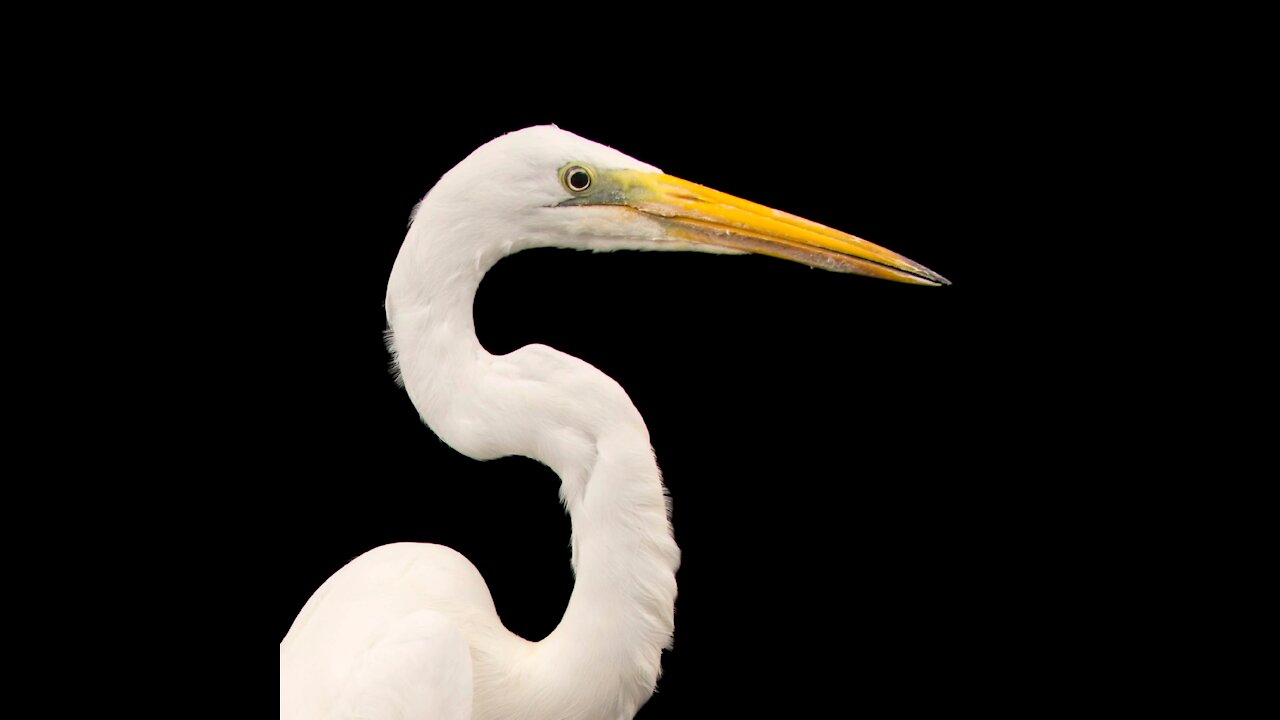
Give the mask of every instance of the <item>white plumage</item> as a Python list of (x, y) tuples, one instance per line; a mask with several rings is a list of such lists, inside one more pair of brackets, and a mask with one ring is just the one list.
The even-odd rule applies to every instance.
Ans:
[(852, 236), (661, 174), (656, 168), (553, 127), (536, 127), (505, 135), (481, 147), (442, 178), (419, 206), (390, 277), (385, 305), (401, 380), (424, 421), (450, 446), (477, 460), (520, 454), (541, 461), (560, 475), (562, 499), (572, 519), (575, 587), (560, 625), (540, 643), (528, 642), (503, 628), (484, 581), (471, 562), (439, 545), (400, 543), (370, 550), (334, 574), (308, 600), (281, 645), (281, 717), (296, 720), (319, 718), (631, 719), (656, 688), (662, 651), (672, 640), (679, 552), (671, 533), (667, 501), (645, 423), (618, 383), (584, 361), (538, 344), (501, 356), (490, 355), (476, 339), (471, 306), (483, 275), (502, 257), (530, 247), (760, 252), (830, 269), (930, 285), (947, 282), (922, 266)]

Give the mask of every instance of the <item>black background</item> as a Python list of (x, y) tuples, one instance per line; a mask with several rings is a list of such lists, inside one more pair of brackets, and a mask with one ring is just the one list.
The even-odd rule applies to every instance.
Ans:
[[(1257, 48), (1241, 19), (1138, 9), (869, 6), (835, 17), (796, 4), (764, 11), (600, 4), (473, 9), (481, 15), (357, 17), (348, 7), (275, 16), (216, 13), (131, 25), (137, 38), (92, 18), (82, 45), (66, 22), (56, 28), (77, 50), (26, 54), (15, 73), (15, 151), (35, 159), (13, 207), (41, 223), (9, 244), (49, 254), (43, 262), (11, 256), (10, 279), (30, 286), (10, 314), (35, 326), (18, 340), (47, 375), (13, 373), (13, 389), (38, 399), (32, 415), (13, 407), (12, 570), (30, 603), (57, 617), (11, 624), (33, 634), (31, 669), (66, 666), (65, 652), (42, 663), (37, 651), (75, 647), (95, 705), (120, 697), (194, 711), (223, 699), (229, 716), (277, 694), (275, 645), (314, 588), (351, 558), (387, 541), (426, 541), (457, 547), (480, 568), (510, 629), (535, 640), (555, 627), (571, 590), (567, 525), (550, 471), (522, 458), (476, 463), (440, 444), (391, 380), (382, 341), (384, 285), (412, 207), (442, 173), (495, 135), (548, 121), (687, 178), (865, 236), (947, 275), (956, 285), (929, 289), (816, 271), (768, 258), (537, 250), (500, 262), (481, 287), (475, 312), (481, 341), (495, 354), (540, 341), (588, 360), (620, 381), (646, 418), (671, 496), (681, 549), (675, 649), (645, 717), (831, 714), (834, 707), (875, 715), (964, 710), (1021, 717), (1072, 708), (1177, 702), (1205, 689), (1216, 712), (1228, 696), (1205, 682), (1215, 669), (1248, 684), (1235, 649), (1197, 646), (1197, 638), (1256, 638), (1231, 581), (1254, 576), (1249, 498), (1228, 483), (1250, 444), (1231, 398), (1265, 408), (1265, 384), (1247, 370), (1267, 353), (1234, 351), (1232, 341), (1265, 337), (1238, 288), (1270, 291), (1257, 259), (1267, 236), (1241, 221), (1267, 186), (1226, 163), (1257, 159)], [(245, 701), (248, 656), (257, 658), (260, 699)]]
[(1055, 344), (1065, 317), (1036, 290), (1049, 280), (1038, 260), (1075, 237), (1058, 183), (1073, 162), (1072, 110), (1043, 69), (1019, 68), (996, 52), (952, 45), (923, 62), (910, 55), (853, 59), (818, 78), (789, 65), (778, 76), (744, 65), (661, 72), (660, 82), (627, 65), (606, 79), (471, 76), (416, 84), (389, 83), (375, 67), (280, 75), (276, 99), (294, 110), (260, 138), (272, 162), (261, 172), (281, 224), (269, 242), (244, 241), (245, 256), (269, 255), (279, 294), (256, 317), (273, 342), (251, 357), (265, 388), (252, 415), (266, 425), (266, 480), (256, 496), (267, 527), (270, 634), (280, 640), (312, 591), (354, 556), (389, 541), (435, 542), (458, 549), (480, 569), (508, 629), (534, 640), (553, 630), (571, 592), (567, 519), (558, 503), (554, 473), (525, 458), (476, 463), (436, 440), (392, 380), (382, 339), (384, 286), (412, 208), (439, 176), (488, 139), (531, 124), (553, 123), (685, 178), (857, 234), (912, 258), (951, 279), (951, 287), (926, 288), (818, 271), (768, 258), (659, 253), (594, 254), (538, 249), (504, 260), (484, 279), (474, 308), (480, 341), (495, 354), (538, 341), (583, 358), (620, 381), (644, 416), (673, 502), (676, 537), (682, 549), (674, 651), (664, 654), (664, 677), (640, 718), (683, 717), (705, 702), (730, 715), (779, 705), (806, 715), (851, 698), (864, 707), (1019, 706), (1017, 692), (1049, 681), (1055, 670), (1040, 662), (1072, 627), (1071, 590), (1053, 584), (1075, 492), (1065, 471), (1074, 459), (1049, 448), (1060, 429), (1045, 409), (1071, 391), (1059, 369), (1075, 347)]

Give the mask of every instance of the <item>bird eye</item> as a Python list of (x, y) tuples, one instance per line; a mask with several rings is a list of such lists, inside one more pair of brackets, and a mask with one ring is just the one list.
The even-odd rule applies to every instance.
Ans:
[(585, 167), (578, 165), (572, 165), (565, 168), (562, 172), (562, 182), (569, 190), (576, 193), (580, 193), (590, 188), (592, 184), (592, 173)]

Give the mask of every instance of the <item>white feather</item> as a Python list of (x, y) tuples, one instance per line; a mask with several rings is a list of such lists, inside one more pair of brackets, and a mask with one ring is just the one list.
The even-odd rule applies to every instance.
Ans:
[(641, 216), (606, 207), (553, 208), (570, 195), (559, 183), (558, 170), (568, 162), (659, 172), (616, 151), (552, 127), (537, 126), (490, 141), (444, 176), (419, 206), (389, 281), (386, 308), (398, 375), (426, 423), (452, 448), (479, 460), (522, 454), (548, 464), (562, 479), (561, 495), (572, 518), (575, 587), (561, 624), (541, 643), (526, 642), (503, 628), (483, 579), (467, 559), (439, 545), (397, 544), (374, 549), (339, 570), (308, 601), (281, 645), (281, 718), (389, 718), (564, 719), (631, 718), (653, 692), (660, 673), (661, 650), (671, 645), (679, 552), (671, 533), (667, 500), (643, 420), (621, 386), (588, 363), (538, 344), (501, 356), (490, 355), (477, 341), (472, 318), (473, 300), (483, 274), (504, 255), (534, 246), (555, 246), (585, 249), (690, 249)]

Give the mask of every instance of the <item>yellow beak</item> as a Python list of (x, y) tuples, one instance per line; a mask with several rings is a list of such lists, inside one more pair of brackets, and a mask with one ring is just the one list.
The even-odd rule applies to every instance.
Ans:
[(672, 236), (682, 240), (787, 259), (818, 268), (928, 286), (950, 285), (947, 279), (910, 259), (860, 238), (811, 221), (668, 175), (628, 170), (610, 170), (603, 173), (602, 193), (594, 193), (597, 202), (626, 206), (661, 221)]

